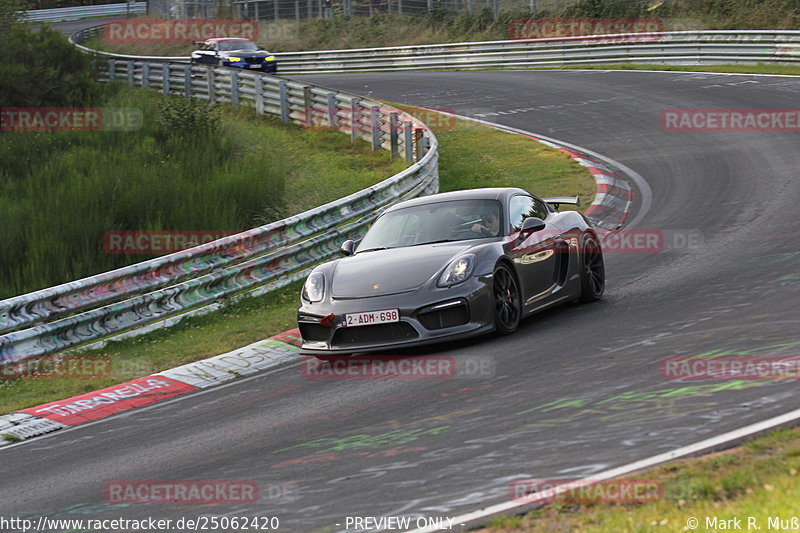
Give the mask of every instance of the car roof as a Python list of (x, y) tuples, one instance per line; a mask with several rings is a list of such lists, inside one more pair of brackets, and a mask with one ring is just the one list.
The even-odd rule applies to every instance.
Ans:
[(205, 41), (206, 43), (227, 42), (235, 42), (239, 41), (244, 42), (251, 42), (251, 40), (246, 38), (210, 38)]
[(454, 191), (419, 197), (399, 203), (387, 209), (387, 212), (398, 209), (431, 203), (458, 200), (477, 199), (498, 200), (504, 203), (511, 196), (515, 194), (531, 194), (522, 189), (513, 187), (493, 187), (491, 188), (482, 188)]

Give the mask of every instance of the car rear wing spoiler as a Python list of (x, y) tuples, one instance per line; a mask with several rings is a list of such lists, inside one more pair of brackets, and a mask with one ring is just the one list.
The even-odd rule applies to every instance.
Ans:
[(542, 199), (547, 203), (553, 205), (557, 211), (560, 205), (561, 204), (567, 204), (571, 205), (580, 206), (580, 198), (577, 196), (573, 197), (548, 197)]

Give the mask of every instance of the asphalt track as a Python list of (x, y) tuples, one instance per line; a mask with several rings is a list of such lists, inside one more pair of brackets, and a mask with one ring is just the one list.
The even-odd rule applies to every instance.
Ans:
[[(677, 382), (662, 378), (659, 363), (664, 357), (688, 355), (798, 355), (800, 323), (799, 179), (800, 155), (797, 132), (675, 133), (661, 130), (660, 111), (667, 108), (796, 108), (800, 78), (741, 75), (587, 71), (421, 73), (304, 77), (312, 82), (399, 102), (442, 107), (571, 142), (616, 159), (643, 175), (653, 191), (652, 206), (638, 217), (637, 227), (677, 235), (674, 248), (656, 253), (611, 253), (606, 256), (608, 283), (605, 299), (597, 304), (564, 306), (527, 320), (513, 337), (479, 339), (407, 354), (486, 358), (493, 363), (493, 375), (477, 378), (411, 380), (306, 379), (295, 364), (220, 387), (1, 449), (0, 516), (79, 518), (237, 516), (278, 516), (282, 531), (344, 531), (346, 516), (454, 516), (509, 499), (509, 482), (521, 478), (579, 478), (800, 408), (797, 382), (731, 381)], [(103, 483), (114, 480), (185, 480), (254, 480), (262, 486), (259, 503), (198, 508), (191, 505), (113, 505), (103, 501)], [(693, 246), (684, 246), (679, 236), (693, 236)]]

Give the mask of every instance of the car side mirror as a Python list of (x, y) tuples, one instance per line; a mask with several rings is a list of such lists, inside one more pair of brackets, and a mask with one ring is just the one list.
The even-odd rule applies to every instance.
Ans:
[(258, 47), (257, 45), (257, 49), (260, 50), (265, 50), (264, 46), (259, 45)]
[(542, 230), (546, 228), (546, 224), (541, 218), (535, 217), (527, 217), (523, 222), (521, 229), (521, 233), (525, 234), (529, 234), (537, 232)]
[(353, 255), (355, 247), (353, 240), (348, 239), (341, 244), (340, 251), (344, 256), (349, 256)]

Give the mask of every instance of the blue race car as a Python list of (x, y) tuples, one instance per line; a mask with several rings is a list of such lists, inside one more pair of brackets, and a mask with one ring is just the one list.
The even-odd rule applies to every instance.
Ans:
[(225, 66), (272, 73), (277, 73), (277, 61), (274, 55), (247, 39), (243, 38), (213, 38), (194, 43), (201, 46), (191, 54), (191, 63), (196, 64), (203, 64), (213, 66)]

